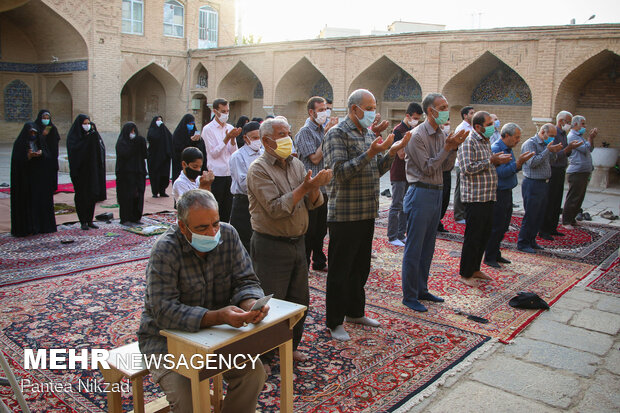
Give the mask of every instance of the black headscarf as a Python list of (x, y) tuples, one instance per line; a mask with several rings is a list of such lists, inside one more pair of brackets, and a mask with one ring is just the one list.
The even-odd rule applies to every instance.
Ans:
[(173, 146), (173, 155), (172, 170), (173, 174), (172, 179), (176, 181), (182, 169), (181, 160), (181, 152), (187, 147), (196, 147), (203, 153), (203, 170), (206, 170), (206, 148), (203, 139), (200, 139), (196, 141), (191, 140), (191, 138), (194, 134), (196, 130), (195, 125), (193, 131), (188, 131), (187, 124), (195, 121), (193, 114), (185, 114), (177, 126), (172, 136)]
[[(57, 128), (53, 123), (50, 112), (46, 109), (41, 109), (38, 114), (34, 123), (44, 139), (45, 139), (50, 156), (46, 161), (50, 163), (50, 167), (54, 172), (49, 175), (50, 180), (54, 188), (55, 192), (57, 188), (57, 173), (59, 169), (58, 161), (60, 136)], [(48, 125), (44, 125), (42, 121), (42, 116), (46, 114), (50, 115), (50, 117)], [(45, 130), (47, 130), (47, 134), (43, 134)]]
[[(156, 123), (157, 119), (163, 117), (158, 115), (153, 118), (148, 129), (147, 136), (148, 146), (147, 159), (149, 174), (151, 174), (155, 171), (159, 171), (161, 175), (169, 175), (170, 166), (170, 160), (172, 157), (172, 135), (164, 122), (158, 127)], [(162, 168), (168, 170), (162, 173)]]
[[(146, 175), (145, 158), (146, 160), (146, 141), (144, 137), (140, 136), (136, 124), (132, 122), (128, 122), (123, 125), (116, 144), (116, 164), (115, 171), (117, 175), (120, 173), (130, 173)], [(129, 134), (134, 130), (136, 135), (132, 140)]]
[[(53, 195), (54, 189), (49, 179), (45, 179), (50, 173), (50, 163), (51, 155), (46, 142), (41, 135), (37, 126), (33, 121), (24, 125), (18, 137), (14, 143), (11, 160), (11, 233), (15, 236), (22, 236), (39, 233), (47, 233), (56, 231), (53, 203)], [(28, 159), (28, 150), (41, 151), (41, 156)], [(31, 139), (31, 132), (36, 132), (35, 136)]]
[[(236, 128), (242, 128), (250, 121), (248, 117), (246, 116), (241, 116), (238, 120), (236, 124)], [(245, 141), (243, 139), (243, 134), (241, 134), (236, 137), (237, 148), (240, 148), (245, 145)]]
[(82, 125), (85, 119), (90, 119), (87, 115), (81, 114), (77, 116), (70, 129), (67, 136), (67, 148), (71, 179), (73, 183), (75, 191), (80, 192), (89, 193), (93, 201), (100, 201), (106, 199), (106, 189), (105, 146), (103, 141), (96, 128), (95, 124), (91, 122), (91, 126), (88, 132), (84, 131)]

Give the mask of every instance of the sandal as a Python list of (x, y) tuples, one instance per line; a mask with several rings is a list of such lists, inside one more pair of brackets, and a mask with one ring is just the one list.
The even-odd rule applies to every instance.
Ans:
[(583, 212), (583, 219), (586, 221), (592, 221), (592, 219), (589, 213), (585, 212), (584, 214)]
[(610, 210), (603, 212), (601, 215), (601, 217), (606, 219), (613, 220), (617, 219), (618, 217), (611, 211)]

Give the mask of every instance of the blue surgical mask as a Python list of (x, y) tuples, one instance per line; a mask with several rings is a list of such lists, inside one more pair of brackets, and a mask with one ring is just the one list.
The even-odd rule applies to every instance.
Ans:
[(583, 135), (586, 131), (586, 129), (587, 128), (583, 127), (582, 128), (577, 131), (577, 132), (579, 135)]
[(494, 127), (497, 129), (501, 128), (500, 127), (500, 122), (499, 120), (495, 120), (494, 123)]
[(209, 252), (218, 246), (220, 241), (221, 235), (219, 228), (215, 236), (210, 236), (206, 235), (196, 234), (190, 231), (192, 234), (192, 240), (190, 243), (193, 248), (200, 252)]
[(187, 124), (187, 127), (188, 131), (192, 131), (194, 129), (194, 125), (192, 124)]
[(42, 124), (46, 126), (49, 125), (50, 121), (49, 119), (41, 119)]
[(554, 138), (552, 137), (547, 137), (544, 141), (544, 143), (548, 145), (549, 144), (552, 142), (553, 142)]
[(362, 127), (363, 128), (367, 128), (371, 126), (376, 116), (376, 111), (364, 111), (364, 116), (360, 119), (359, 117), (358, 120), (359, 122)]

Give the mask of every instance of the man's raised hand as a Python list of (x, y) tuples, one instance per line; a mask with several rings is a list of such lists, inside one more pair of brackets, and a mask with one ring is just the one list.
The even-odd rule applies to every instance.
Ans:
[[(399, 151), (404, 149), (410, 140), (412, 135), (412, 130), (409, 130), (411, 131), (406, 132), (402, 139), (392, 144), (390, 148), (389, 155), (393, 156), (399, 152)], [(394, 136), (393, 134), (392, 134), (391, 133), (392, 141)]]
[(452, 133), (446, 138), (445, 145), (445, 150), (457, 150), (459, 146), (463, 143), (468, 135), (468, 131), (463, 129), (456, 133)]

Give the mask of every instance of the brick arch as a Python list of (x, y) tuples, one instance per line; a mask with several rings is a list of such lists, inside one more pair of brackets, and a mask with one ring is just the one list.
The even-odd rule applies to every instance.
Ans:
[(73, 99), (69, 88), (63, 80), (58, 80), (50, 90), (48, 95), (46, 107), (49, 109), (53, 117), (54, 122), (59, 123), (63, 122), (67, 123), (71, 121), (73, 117)]
[(190, 89), (208, 89), (208, 79), (209, 75), (208, 71), (204, 65), (199, 62), (194, 68), (191, 80)]
[(157, 78), (164, 88), (169, 89), (174, 92), (178, 92), (181, 87), (181, 82), (166, 68), (157, 62), (152, 61), (145, 65), (137, 68), (135, 67), (129, 67), (129, 63), (125, 59), (123, 62), (123, 67), (124, 71), (122, 84), (124, 86), (134, 77), (142, 71), (147, 71)]
[(240, 116), (247, 116), (250, 118), (263, 115), (263, 97), (256, 95), (255, 91), (258, 89), (262, 90), (263, 84), (255, 71), (250, 68), (246, 62), (238, 60), (234, 66), (229, 70), (219, 83), (217, 89), (217, 97), (227, 99), (229, 103), (230, 112), (229, 117), (230, 122), (234, 124)]
[[(385, 55), (383, 55), (359, 73), (351, 82), (348, 87), (348, 94), (351, 94), (354, 90), (362, 88), (370, 90), (375, 96), (378, 102), (384, 100), (384, 95), (388, 87), (393, 86), (396, 77), (407, 80), (417, 89), (414, 96), (407, 97), (419, 101), (421, 97), (421, 88), (419, 82), (407, 71), (393, 60)], [(397, 101), (403, 99), (391, 99)]]

